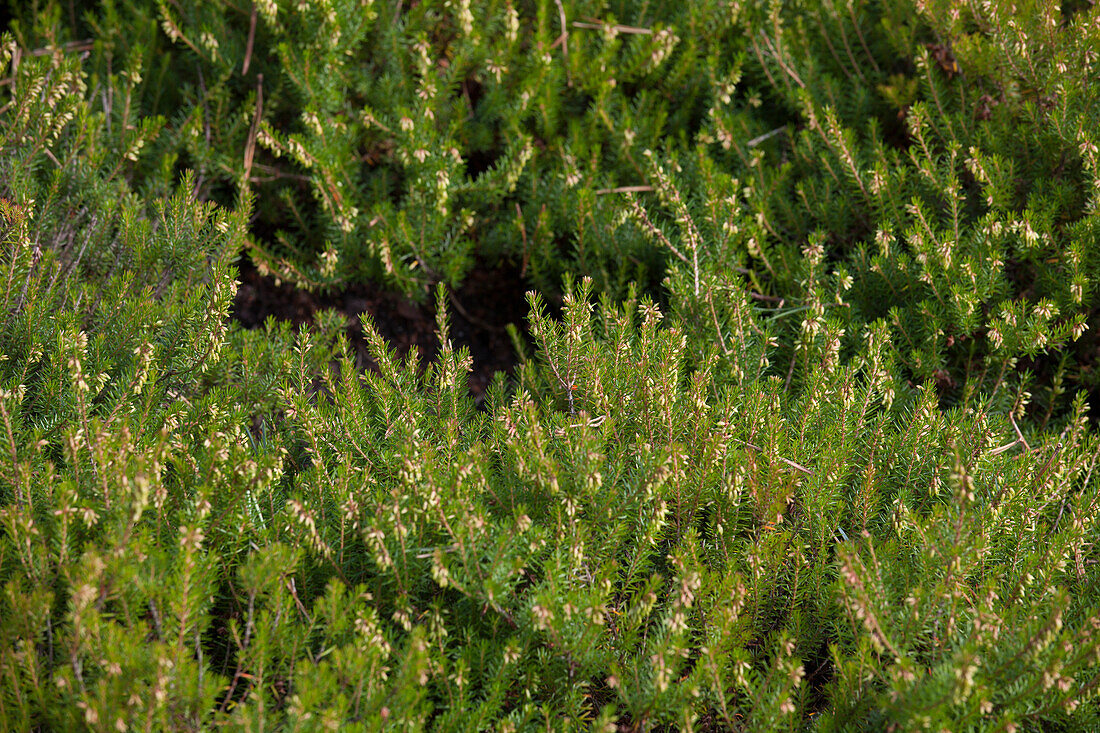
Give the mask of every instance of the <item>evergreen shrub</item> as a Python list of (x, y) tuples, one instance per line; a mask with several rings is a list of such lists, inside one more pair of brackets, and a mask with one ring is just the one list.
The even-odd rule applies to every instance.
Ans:
[[(479, 411), (465, 388), (470, 355), (449, 345), (446, 268), (475, 250), (439, 247), (436, 265), (393, 271), (393, 284), (435, 283), (441, 352), (429, 367), (395, 356), (368, 322), (365, 332), (379, 370), (360, 374), (334, 313), (308, 331), (275, 324), (247, 332), (228, 321), (237, 258), (246, 250), (295, 280), (323, 287), (306, 243), (273, 255), (278, 230), (358, 248), (367, 239), (332, 240), (338, 211), (319, 192), (299, 226), (266, 223), (275, 199), (241, 167), (271, 141), (324, 158), (293, 107), (295, 78), (329, 125), (372, 94), (447, 119), (442, 98), (416, 96), (425, 79), (401, 22), (368, 26), (392, 45), (390, 80), (382, 83), (342, 56), (301, 56), (289, 40), (273, 55), (277, 32), (322, 28), (310, 54), (337, 48), (370, 16), (322, 3), (257, 4), (252, 51), (272, 100), (264, 114), (235, 69), (248, 55), (250, 8), (180, 3), (102, 3), (82, 13), (50, 1), (17, 8), (19, 38), (0, 41), (0, 232), (3, 242), (0, 390), (0, 730), (412, 729), (455, 730), (1091, 730), (1100, 727), (1100, 593), (1097, 586), (1098, 438), (1088, 414), (1088, 327), (1094, 306), (1095, 106), (1089, 86), (1100, 12), (1093, 8), (813, 3), (736, 8), (711, 55), (684, 50), (702, 36), (688, 21), (709, 6), (664, 6), (683, 77), (645, 72), (611, 91), (641, 101), (648, 83), (698, 95), (701, 113), (667, 99), (670, 122), (628, 155), (612, 145), (595, 99), (548, 121), (500, 111), (501, 149), (532, 150), (523, 165), (484, 168), (486, 193), (470, 196), (486, 232), (535, 205), (583, 137), (586, 182), (548, 210), (545, 261), (565, 274), (561, 319), (532, 291), (528, 329), (534, 344), (511, 382), (500, 377)], [(615, 69), (641, 33), (588, 28), (610, 17), (642, 29), (648, 5), (593, 6), (593, 22), (568, 3), (516, 6), (518, 44), (544, 43), (551, 62), (514, 52), (507, 63), (544, 65), (556, 83), (541, 88), (550, 111), (600, 54)], [(507, 41), (508, 6), (452, 4), (375, 7), (472, 54)], [(401, 198), (354, 194), (396, 220), (440, 226), (462, 208), (427, 214), (415, 179)], [(601, 206), (600, 267), (590, 274), (560, 250), (579, 242), (585, 199)], [(314, 170), (293, 153), (295, 181), (316, 192), (346, 164), (347, 138)], [(664, 267), (660, 291), (624, 285), (639, 272), (616, 263), (623, 244)], [(464, 10), (502, 19), (504, 31), (468, 42)], [(367, 249), (343, 278), (384, 272), (380, 250)], [(448, 139), (422, 114), (409, 118), (426, 142)], [(87, 49), (58, 34), (91, 26), (100, 29)], [(469, 193), (481, 178), (462, 166), (448, 184)], [(629, 185), (632, 170), (648, 190), (595, 192)], [(53, 35), (53, 46), (38, 54), (27, 39)], [(1034, 361), (1039, 409), (1023, 360)], [(460, 74), (446, 93), (462, 101)]]
[[(798, 121), (789, 144), (746, 154), (736, 146), (710, 145), (718, 170), (738, 175), (743, 184), (704, 183), (702, 201), (738, 193), (758, 224), (738, 224), (741, 263), (767, 282), (762, 289), (788, 303), (827, 309), (828, 317), (854, 337), (867, 322), (885, 319), (906, 378), (917, 385), (933, 381), (946, 404), (971, 404), (980, 395), (1002, 396), (1009, 408), (1043, 426), (1068, 408), (1078, 389), (1097, 390), (1095, 337), (1079, 338), (1098, 325), (1096, 281), (1100, 252), (1097, 207), (1100, 202), (1097, 150), (1100, 104), (1095, 76), (1100, 64), (1100, 15), (1092, 4), (919, 2), (915, 13), (903, 4), (849, 4), (846, 10), (825, 2), (802, 22), (775, 6), (753, 42), (760, 71), (768, 77), (769, 102), (791, 111)], [(718, 141), (741, 137), (743, 114), (735, 107), (715, 111), (710, 137)], [(822, 304), (805, 289), (806, 270), (827, 270), (838, 295)]]
[[(1098, 390), (1095, 337), (1078, 338), (1095, 325), (1097, 140), (1097, 11), (1090, 5), (1044, 2), (803, 4), (598, 2), (594, 0), (369, 2), (264, 2), (113, 0), (80, 8), (56, 0), (15, 4), (13, 26), (20, 48), (80, 53), (112, 126), (151, 126), (129, 179), (145, 195), (169, 196), (173, 174), (196, 170), (196, 196), (229, 205), (254, 199), (246, 249), (259, 270), (316, 290), (372, 279), (425, 298), (436, 281), (458, 286), (470, 268), (510, 261), (535, 288), (554, 296), (564, 274), (593, 277), (597, 290), (622, 298), (631, 281), (664, 302), (657, 285), (674, 255), (636, 216), (635, 196), (673, 240), (692, 246), (691, 232), (660, 216), (659, 177), (646, 151), (674, 175), (714, 256), (743, 271), (785, 329), (782, 359), (798, 359), (798, 313), (824, 307), (850, 338), (876, 318), (888, 320), (906, 381), (918, 386), (932, 379), (946, 405), (968, 404), (980, 394), (994, 394), (1040, 425), (1067, 415), (1077, 389)], [(821, 250), (821, 270), (843, 286), (842, 302), (817, 303), (805, 284), (806, 252)]]
[[(687, 141), (700, 123), (711, 87), (728, 68), (738, 17), (719, 2), (669, 3), (626, 2), (617, 7), (590, 0), (373, 2), (366, 0), (237, 3), (224, 0), (110, 0), (76, 13), (65, 2), (16, 4), (15, 35), (25, 49), (67, 42), (85, 50), (94, 83), (112, 90), (123, 78), (142, 80), (133, 110), (167, 119), (157, 149), (174, 165), (196, 170), (201, 194), (230, 205), (243, 191), (257, 194), (248, 252), (262, 270), (311, 289), (329, 288), (366, 278), (380, 279), (417, 297), (426, 297), (435, 281), (456, 285), (476, 262), (514, 261), (539, 289), (557, 290), (563, 272), (580, 270), (598, 278), (602, 288), (623, 291), (628, 280), (659, 281), (660, 257), (638, 234), (615, 233), (616, 198), (596, 191), (644, 184), (641, 151), (670, 139)], [(645, 27), (621, 25), (618, 17), (645, 18)]]

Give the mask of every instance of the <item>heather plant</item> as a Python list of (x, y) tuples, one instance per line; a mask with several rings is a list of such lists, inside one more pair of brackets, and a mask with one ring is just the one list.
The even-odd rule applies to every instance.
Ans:
[[(144, 697), (131, 682), (152, 683), (157, 670), (200, 671), (196, 683), (185, 690), (166, 677), (148, 690), (163, 705), (147, 722), (165, 730), (201, 719), (219, 689), (203, 676), (201, 656), (193, 657), (215, 576), (213, 558), (201, 557), (189, 521), (242, 498), (242, 477), (273, 468), (270, 457), (251, 460), (241, 441), (211, 443), (211, 436), (242, 435), (241, 409), (216, 391), (198, 389), (202, 373), (224, 347), (227, 311), (233, 290), (230, 267), (245, 229), (246, 211), (231, 213), (195, 203), (190, 179), (184, 180), (171, 200), (145, 203), (128, 188), (123, 177), (151, 124), (109, 130), (75, 58), (22, 58), (6, 34), (0, 52), (13, 92), (0, 117), (0, 168), (4, 271), (0, 415), (6, 447), (0, 502), (0, 571), (4, 583), (0, 710), (5, 730), (116, 726), (122, 711)], [(132, 633), (147, 621), (157, 636)]]
[[(814, 721), (824, 728), (1084, 724), (1095, 714), (1096, 619), (1090, 572), (1096, 493), (1090, 477), (1098, 447), (1081, 414), (1066, 433), (1033, 446), (1016, 436), (1006, 415), (939, 410), (931, 389), (911, 396), (895, 414), (883, 405), (889, 361), (885, 328), (868, 332), (861, 362), (814, 364), (807, 390), (788, 396), (781, 379), (730, 368), (746, 352), (692, 354), (682, 331), (650, 303), (592, 306), (586, 284), (568, 296), (563, 323), (550, 320), (533, 297), (532, 325), (542, 356), (523, 367), (515, 392), (497, 394), (487, 414), (476, 413), (460, 379), (468, 360), (447, 348), (425, 378), (412, 362), (397, 362), (374, 331), (368, 332), (381, 372), (360, 377), (346, 356), (338, 373), (323, 367), (333, 352), (303, 332), (277, 363), (284, 428), (259, 440), (244, 431), (222, 392), (139, 448), (124, 429), (94, 433), (99, 452), (81, 470), (70, 456), (38, 458), (63, 494), (13, 499), (5, 510), (6, 640), (4, 713), (14, 727), (143, 725), (165, 728), (355, 725), (447, 729), (671, 725), (772, 730)], [(749, 350), (763, 347), (743, 290), (718, 323)], [(135, 679), (153, 692), (134, 698)], [(123, 412), (123, 429), (139, 419)]]
[[(1048, 3), (944, 3), (819, 5), (801, 19), (777, 4), (758, 20), (752, 43), (756, 68), (769, 79), (766, 99), (796, 116), (783, 135), (753, 148), (740, 142), (752, 132), (753, 113), (735, 99), (710, 111), (711, 128), (701, 137), (711, 162), (698, 163), (700, 199), (713, 209), (724, 198), (734, 195), (753, 216), (728, 219), (708, 210), (711, 226), (732, 229), (733, 261), (748, 270), (771, 302), (829, 311), (829, 316), (853, 338), (867, 322), (886, 320), (907, 379), (917, 384), (933, 381), (946, 404), (972, 404), (983, 395), (997, 397), (1043, 426), (1054, 416), (1068, 416), (1077, 388), (1095, 389), (1093, 337), (1079, 339), (1096, 322), (1095, 263), (1100, 261), (1096, 231), (1096, 130), (1100, 129), (1095, 83), (1100, 16), (1094, 7)], [(827, 304), (807, 288), (807, 276), (814, 271), (840, 284)]]
[(157, 148), (197, 173), (201, 195), (230, 204), (245, 190), (256, 194), (249, 254), (262, 271), (315, 290), (373, 278), (422, 298), (436, 281), (457, 285), (476, 262), (492, 267), (508, 260), (541, 289), (557, 290), (563, 273), (577, 269), (599, 278), (600, 287), (624, 292), (628, 280), (654, 282), (662, 269), (658, 253), (635, 233), (612, 233), (617, 204), (601, 192), (642, 184), (639, 152), (666, 139), (687, 139), (699, 124), (712, 84), (721, 80), (737, 40), (737, 13), (718, 3), (603, 3), (587, 0), (455, 2), (261, 2), (244, 6), (230, 2), (113, 0), (74, 14), (60, 1), (16, 7), (16, 35), (25, 48), (67, 43), (86, 52), (93, 80), (112, 91), (123, 78), (143, 80), (133, 108), (168, 121)]
[[(560, 319), (532, 291), (528, 327), (533, 344), (511, 381), (500, 377), (480, 411), (465, 389), (470, 356), (450, 343), (445, 284), (435, 290), (441, 351), (432, 365), (394, 355), (367, 318), (365, 333), (378, 370), (360, 374), (336, 313), (322, 314), (314, 331), (274, 324), (249, 332), (227, 322), (237, 259), (264, 204), (250, 181), (216, 194), (214, 157), (182, 177), (176, 112), (151, 118), (141, 73), (177, 73), (178, 57), (157, 53), (109, 74), (94, 50), (59, 46), (37, 55), (4, 36), (0, 130), (0, 227), (4, 258), (0, 385), (0, 728), (18, 730), (364, 729), (1089, 730), (1098, 726), (1100, 598), (1096, 592), (1097, 442), (1079, 376), (1064, 380), (1065, 408), (1028, 413), (1028, 377), (1015, 374), (1021, 360), (1070, 344), (1088, 318), (1092, 169), (1082, 164), (1018, 190), (1014, 177), (970, 180), (939, 125), (966, 139), (969, 158), (1001, 174), (1032, 160), (1038, 176), (1053, 159), (1019, 150), (1032, 107), (1011, 94), (1018, 71), (995, 62), (998, 48), (1029, 69), (1041, 32), (1088, 58), (1095, 10), (1075, 14), (1072, 36), (1043, 20), (1013, 41), (999, 5), (971, 12), (959, 26), (894, 7), (821, 4), (799, 24), (782, 5), (748, 15), (747, 84), (788, 85), (807, 128), (770, 134), (740, 80), (724, 80), (738, 126), (724, 138), (717, 106), (693, 147), (647, 144), (633, 155), (644, 190), (580, 193), (606, 207), (608, 234), (669, 262), (660, 299), (583, 276), (566, 278)], [(919, 104), (905, 75), (854, 95), (796, 63), (866, 53), (885, 70), (890, 41), (909, 51), (928, 29), (969, 34), (921, 68), (931, 101), (952, 64), (1006, 90), (986, 121), (966, 119), (961, 102)], [(913, 144), (867, 146), (813, 93), (880, 114), (900, 99)], [(1065, 116), (1083, 130), (1091, 108), (1082, 70), (1064, 71)], [(234, 86), (206, 69), (206, 97), (176, 87), (184, 119)], [(876, 236), (834, 213), (878, 219), (905, 235)], [(883, 174), (881, 212), (854, 193)], [(1037, 233), (1041, 201), (1054, 216), (1029, 255), (1026, 223)], [(41, 32), (60, 26), (57, 3), (33, 16)], [(1045, 274), (1029, 293), (1012, 274), (1025, 265)], [(884, 157), (844, 172), (846, 150)], [(96, 8), (108, 21), (143, 7), (119, 3)], [(509, 196), (537, 177), (534, 151)], [(886, 309), (873, 275), (897, 287)], [(163, 4), (157, 18), (176, 18), (184, 4)], [(235, 169), (237, 157), (193, 143)], [(847, 67), (855, 76), (876, 74), (871, 62)], [(259, 140), (265, 116), (244, 117)], [(858, 269), (871, 241), (879, 253)], [(300, 59), (287, 70), (316, 73)]]
[[(51, 47), (83, 54), (111, 122), (129, 130), (131, 116), (164, 118), (130, 175), (136, 189), (167, 196), (170, 175), (182, 166), (195, 169), (197, 196), (231, 204), (247, 191), (256, 197), (246, 249), (260, 270), (313, 289), (376, 278), (423, 297), (433, 282), (459, 283), (470, 268), (510, 261), (541, 291), (556, 293), (564, 273), (591, 275), (599, 291), (622, 297), (631, 281), (663, 303), (656, 285), (669, 263), (706, 238), (710, 254), (745, 276), (760, 302), (773, 305), (781, 362), (797, 361), (801, 309), (828, 311), (849, 339), (876, 318), (888, 320), (907, 383), (935, 382), (945, 405), (969, 404), (984, 394), (1012, 403), (1014, 415), (1042, 424), (1067, 418), (1076, 389), (1095, 389), (1092, 321), (1095, 237), (1096, 10), (1071, 4), (857, 3), (770, 4), (537, 2), (423, 3), (157, 3), (129, 0), (71, 12), (58, 2), (20, 6), (14, 26), (23, 48)], [(683, 213), (663, 200), (661, 175), (678, 177), (682, 206), (694, 215), (697, 231), (682, 228)], [(808, 273), (844, 284), (839, 301), (824, 303), (807, 286)], [(653, 221), (638, 221), (639, 204)]]

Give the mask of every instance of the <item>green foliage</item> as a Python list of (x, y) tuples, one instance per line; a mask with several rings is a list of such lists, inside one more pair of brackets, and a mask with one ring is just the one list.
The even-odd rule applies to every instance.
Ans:
[[(395, 729), (1090, 730), (1099, 724), (1098, 439), (1081, 388), (1093, 386), (1086, 330), (1095, 308), (1095, 72), (1098, 11), (1036, 7), (812, 3), (726, 9), (700, 4), (321, 3), (150, 3), (106, 2), (78, 17), (50, 1), (17, 10), (19, 43), (3, 36), (0, 123), (0, 236), (3, 246), (0, 388), (0, 728), (15, 730)], [(283, 276), (318, 288), (381, 273), (411, 292), (435, 282), (441, 351), (431, 366), (396, 357), (369, 322), (364, 332), (378, 371), (359, 373), (334, 313), (312, 332), (274, 323), (250, 333), (228, 323), (236, 260), (244, 250)], [(476, 409), (464, 382), (472, 360), (448, 340), (447, 292), (475, 258), (518, 257), (546, 285), (565, 275), (560, 319), (530, 293), (533, 354)], [(32, 52), (31, 39), (69, 40), (61, 28), (94, 34), (93, 43)], [(663, 273), (660, 293), (644, 279)]]
[[(246, 248), (260, 270), (313, 289), (377, 279), (422, 298), (436, 281), (458, 286), (471, 267), (512, 262), (539, 291), (556, 293), (564, 275), (592, 276), (599, 291), (622, 298), (633, 281), (650, 294), (684, 243), (746, 273), (760, 297), (813, 312), (824, 306), (849, 339), (876, 318), (889, 321), (906, 381), (935, 381), (946, 405), (969, 404), (981, 394), (999, 395), (1042, 425), (1065, 416), (1076, 388), (1096, 390), (1095, 337), (1080, 339), (1095, 318), (1096, 236), (1096, 11), (1043, 3), (992, 3), (977, 9), (955, 3), (754, 4), (488, 0), (478, 3), (266, 2), (244, 7), (229, 2), (114, 0), (79, 14), (56, 1), (16, 8), (14, 27), (22, 46), (82, 50), (118, 149), (150, 151), (128, 167), (132, 187), (167, 196), (173, 171), (196, 169), (196, 196), (226, 204), (255, 199)], [(665, 210), (679, 225), (664, 238), (648, 236), (667, 223), (655, 212), (670, 175), (681, 180), (682, 208)], [(836, 280), (837, 302), (818, 303), (805, 268), (817, 257), (814, 277)], [(778, 307), (790, 350), (800, 323)], [(638, 221), (637, 204), (647, 208), (653, 221)], [(690, 210), (698, 230), (681, 227)]]
[[(923, 4), (915, 11), (902, 4), (840, 8), (825, 3), (804, 24), (775, 7), (760, 26), (754, 51), (775, 102), (797, 114), (789, 145), (711, 145), (707, 152), (742, 184), (709, 173), (701, 188), (703, 202), (741, 193), (749, 215), (736, 222), (735, 258), (763, 281), (762, 292), (818, 310), (827, 304), (833, 323), (854, 337), (867, 322), (886, 320), (907, 378), (916, 383), (935, 381), (945, 404), (972, 404), (981, 394), (1001, 394), (1018, 416), (1029, 409), (1038, 425), (1066, 412), (1077, 388), (1096, 389), (1094, 338), (1077, 340), (1095, 322), (1098, 251), (1096, 130), (1100, 129), (1100, 111), (1094, 79), (1100, 34), (1096, 9), (1072, 14), (1051, 3), (965, 5), (947, 2)], [(736, 140), (744, 115), (736, 106), (715, 112), (708, 140)]]
[[(71, 19), (62, 2), (26, 7), (14, 29), (25, 48), (91, 37), (89, 65), (94, 82), (112, 91), (141, 80), (132, 104), (109, 103), (112, 118), (134, 111), (169, 119), (156, 150), (197, 172), (201, 194), (228, 204), (245, 190), (257, 194), (249, 252), (262, 270), (309, 288), (331, 287), (367, 278), (384, 280), (412, 295), (425, 296), (434, 281), (458, 285), (475, 262), (513, 261), (539, 288), (556, 290), (563, 272), (580, 271), (598, 277), (602, 287), (624, 289), (628, 280), (659, 278), (660, 256), (638, 238), (613, 233), (617, 203), (597, 190), (642, 184), (639, 153), (669, 137), (687, 139), (700, 123), (714, 74), (725, 74), (737, 17), (715, 1), (681, 4), (628, 2), (614, 8), (590, 0), (391, 3), (350, 0), (320, 3), (189, 1), (112, 0)], [(695, 74), (702, 64), (713, 67), (705, 78)], [(644, 25), (619, 25), (617, 18)]]

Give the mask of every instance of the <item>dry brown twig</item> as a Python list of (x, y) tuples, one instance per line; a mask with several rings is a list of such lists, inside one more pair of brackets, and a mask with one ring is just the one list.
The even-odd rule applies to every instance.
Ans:
[(251, 182), (251, 173), (259, 125), (262, 117), (263, 97), (263, 90), (262, 86), (263, 78), (263, 74), (257, 74), (257, 86), (256, 107), (253, 120), (250, 129), (244, 153), (244, 174), (245, 185)]
[(242, 66), (242, 75), (248, 72), (253, 51), (257, 21), (257, 9), (254, 3), (253, 5), (250, 18), (250, 25), (246, 45), (245, 57)]
[[(654, 32), (651, 29), (620, 25), (614, 25), (609, 27), (616, 33), (631, 35), (650, 35)], [(603, 30), (608, 25), (600, 23), (588, 23), (579, 21), (575, 21), (571, 24), (576, 28), (598, 30)]]
[(612, 188), (599, 189), (594, 192), (595, 194), (600, 195), (619, 193), (631, 193), (650, 192), (654, 190), (652, 186), (648, 185), (634, 185), (632, 186), (624, 186)]
[(1025, 452), (1029, 453), (1033, 450), (1024, 437), (1019, 427), (1011, 414), (1008, 416), (1016, 434), (1017, 438), (1011, 442), (993, 449), (990, 451), (990, 455), (998, 455), (1007, 451), (1019, 445), (1024, 445)]
[[(786, 465), (796, 470), (811, 476), (815, 475), (812, 470), (796, 462), (781, 456), (776, 457)], [(732, 440), (738, 444), (760, 452), (764, 452), (763, 448), (757, 445), (737, 439)]]
[(566, 74), (567, 86), (571, 88), (573, 83), (569, 66), (569, 56), (568, 39), (569, 33), (564, 8), (561, 0), (555, 0), (558, 11), (561, 30), (561, 34), (558, 40), (560, 40), (562, 45), (564, 66)]

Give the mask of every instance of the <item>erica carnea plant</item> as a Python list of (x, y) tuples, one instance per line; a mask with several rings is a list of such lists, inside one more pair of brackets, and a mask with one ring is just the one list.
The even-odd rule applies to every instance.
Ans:
[[(657, 281), (661, 256), (639, 236), (613, 232), (617, 203), (605, 193), (618, 187), (643, 185), (640, 152), (667, 139), (686, 140), (698, 129), (712, 85), (723, 81), (729, 58), (741, 46), (737, 9), (715, 1), (682, 4), (577, 0), (397, 3), (341, 0), (335, 2), (111, 1), (76, 12), (66, 2), (49, 1), (15, 7), (13, 28), (23, 49), (57, 48), (86, 56), (92, 80), (107, 93), (108, 113), (163, 117), (166, 123), (156, 143), (169, 164), (195, 169), (199, 196), (230, 204), (246, 190), (256, 195), (247, 251), (260, 270), (308, 288), (329, 288), (369, 278), (426, 298), (433, 282), (460, 283), (471, 267), (512, 262), (531, 283), (555, 292), (565, 271), (576, 269), (623, 293), (629, 280)], [(125, 104), (114, 90), (137, 84)]]
[[(18, 9), (20, 39), (97, 28), (91, 48), (0, 41), (0, 292), (0, 728), (15, 730), (397, 729), (408, 730), (1088, 730), (1098, 727), (1097, 438), (1087, 408), (1095, 174), (1088, 64), (1094, 64), (1096, 9), (897, 6), (733, 7), (714, 49), (745, 47), (744, 58), (712, 58), (696, 25), (718, 6), (661, 7), (668, 25), (640, 23), (649, 6), (402, 4), (337, 13), (337, 4), (201, 5), (102, 3), (74, 19), (60, 3)], [(364, 329), (378, 371), (360, 373), (334, 313), (299, 331), (275, 324), (247, 333), (228, 322), (235, 261), (243, 250), (298, 281), (323, 286), (385, 264), (368, 232), (392, 232), (393, 282), (418, 290), (435, 279), (441, 354), (430, 366), (393, 355), (374, 327)], [(473, 255), (438, 238), (468, 208), (479, 248), (507, 230), (531, 247), (546, 226), (545, 262), (568, 271), (560, 319), (532, 291), (527, 354), (513, 379), (499, 378), (479, 411), (465, 388), (470, 356), (449, 343), (445, 260)], [(661, 290), (630, 289), (612, 251), (628, 245), (664, 267)], [(557, 230), (592, 213), (609, 270), (579, 268), (583, 228)], [(473, 175), (468, 166), (479, 123), (513, 152)], [(540, 73), (552, 79), (516, 118), (482, 100), (511, 104)], [(499, 81), (482, 75), (480, 103), (469, 70), (511, 48)], [(424, 234), (439, 259), (409, 256), (401, 222)], [(354, 54), (383, 40), (393, 52), (364, 72)], [(296, 222), (264, 227), (277, 193)], [(428, 151), (415, 165), (383, 141), (400, 139)], [(389, 198), (364, 192), (374, 176), (404, 193)], [(329, 245), (276, 249), (317, 232)], [(606, 78), (581, 79), (606, 52)], [(344, 241), (341, 205), (359, 209)], [(625, 139), (633, 113), (649, 137)], [(376, 144), (383, 158), (349, 163)], [(438, 200), (416, 187), (444, 181)], [(343, 246), (369, 252), (349, 266)], [(542, 197), (558, 175), (562, 199)]]

